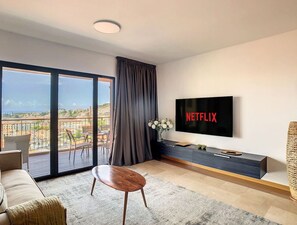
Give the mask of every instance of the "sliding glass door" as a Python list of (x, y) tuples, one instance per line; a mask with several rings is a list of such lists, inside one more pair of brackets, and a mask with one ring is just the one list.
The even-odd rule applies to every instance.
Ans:
[(112, 125), (114, 79), (107, 77), (92, 74), (35, 66), (0, 61), (0, 97), (2, 101), (0, 105), (1, 129), (0, 150), (4, 151), (12, 149), (18, 149), (22, 151), (23, 157), (23, 167), (35, 178), (55, 177), (60, 175), (87, 170), (99, 164), (108, 164), (111, 141)]
[(50, 96), (51, 78), (49, 73), (11, 68), (3, 68), (2, 73), (2, 104), (1, 137), (1, 150), (3, 151), (19, 149), (23, 151), (23, 168), (29, 171), (33, 177), (37, 177), (50, 175)]
[(65, 75), (59, 75), (58, 98), (58, 104), (59, 108), (58, 113), (58, 130), (59, 172), (63, 172), (75, 169), (92, 166), (93, 164), (93, 153), (92, 155), (93, 143), (93, 79), (89, 78)]

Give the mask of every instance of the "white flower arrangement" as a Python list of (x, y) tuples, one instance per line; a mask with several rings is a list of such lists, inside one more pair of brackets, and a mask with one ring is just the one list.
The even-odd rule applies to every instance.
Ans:
[(158, 134), (158, 139), (156, 140), (161, 141), (162, 139), (162, 133), (165, 131), (167, 131), (173, 128), (173, 122), (169, 119), (165, 118), (167, 119), (163, 119), (159, 120), (160, 119), (151, 120), (148, 122), (148, 126), (152, 128), (153, 130), (157, 130)]
[(172, 121), (168, 119), (164, 119), (160, 120), (156, 119), (157, 120), (151, 120), (148, 122), (148, 126), (152, 128), (152, 129), (159, 130), (167, 131), (173, 128), (173, 123)]

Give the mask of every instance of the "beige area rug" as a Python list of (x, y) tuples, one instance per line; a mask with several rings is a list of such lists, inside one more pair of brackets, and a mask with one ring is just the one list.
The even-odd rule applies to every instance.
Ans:
[[(126, 225), (173, 225), (177, 224), (196, 225), (271, 225), (277, 224), (264, 218), (206, 197), (200, 194), (175, 185), (171, 183), (161, 180), (149, 175), (144, 175), (147, 181), (147, 183), (144, 189), (147, 201), (148, 208), (145, 208), (140, 191), (129, 193), (126, 222)], [(124, 193), (113, 189), (97, 181), (93, 196), (90, 195), (93, 178), (90, 171), (77, 174), (40, 182), (38, 184), (46, 196), (57, 195), (62, 201), (67, 210), (67, 219), (69, 225), (74, 225), (78, 224), (85, 225), (117, 225), (122, 223), (122, 216)]]

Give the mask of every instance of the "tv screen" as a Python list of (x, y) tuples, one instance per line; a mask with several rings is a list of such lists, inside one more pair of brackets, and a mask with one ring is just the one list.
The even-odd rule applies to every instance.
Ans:
[(177, 131), (206, 134), (212, 135), (232, 137), (233, 135), (233, 96), (228, 96), (224, 97), (214, 97), (204, 98), (182, 99), (176, 99), (176, 131)]

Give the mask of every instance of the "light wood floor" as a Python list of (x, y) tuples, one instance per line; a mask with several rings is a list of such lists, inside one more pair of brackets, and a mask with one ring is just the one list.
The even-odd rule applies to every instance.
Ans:
[(280, 196), (262, 191), (252, 188), (216, 178), (194, 171), (171, 164), (165, 161), (160, 161), (152, 160), (132, 166), (132, 168), (138, 168), (136, 169), (162, 179), (184, 187), (188, 189), (202, 194), (208, 197), (247, 211), (266, 218), (275, 222), (286, 225), (297, 225), (297, 203), (284, 196)]

